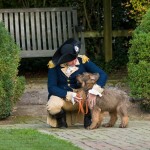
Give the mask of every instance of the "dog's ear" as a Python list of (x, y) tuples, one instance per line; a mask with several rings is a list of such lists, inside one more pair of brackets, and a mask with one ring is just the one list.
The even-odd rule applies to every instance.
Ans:
[(80, 74), (76, 76), (77, 81), (80, 83), (82, 83), (82, 75)]
[(76, 77), (77, 81), (81, 84), (81, 87), (84, 87), (85, 85), (85, 81), (83, 80), (84, 76), (85, 75), (77, 75)]
[(81, 87), (85, 87), (85, 82), (83, 80)]
[(95, 73), (90, 75), (90, 79), (95, 80), (95, 83), (99, 78), (100, 77), (99, 73)]

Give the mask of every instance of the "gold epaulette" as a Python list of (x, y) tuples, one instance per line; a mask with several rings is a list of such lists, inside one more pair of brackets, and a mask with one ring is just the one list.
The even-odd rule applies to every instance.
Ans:
[(80, 58), (82, 58), (82, 62), (83, 64), (89, 61), (89, 58), (85, 55), (79, 55)]
[(48, 68), (54, 68), (55, 66), (53, 62), (51, 61), (49, 61), (48, 64)]

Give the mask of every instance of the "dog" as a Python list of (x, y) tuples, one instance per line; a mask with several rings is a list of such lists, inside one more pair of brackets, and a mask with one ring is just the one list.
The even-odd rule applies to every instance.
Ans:
[[(100, 127), (103, 120), (104, 114), (105, 111), (109, 112), (110, 118), (109, 122), (105, 124), (101, 125), (104, 127), (113, 127), (115, 124), (118, 118), (118, 114), (121, 118), (121, 124), (118, 126), (121, 128), (126, 128), (128, 124), (129, 119), (128, 114), (127, 108), (129, 100), (129, 98), (127, 94), (123, 91), (119, 90), (115, 88), (105, 88), (103, 92), (102, 93), (102, 97), (98, 96), (97, 95), (96, 102), (96, 103), (92, 109), (89, 107), (91, 109), (92, 119), (92, 124), (87, 128), (90, 129), (95, 129)], [(81, 84), (82, 89), (85, 91), (86, 95), (88, 94), (88, 90), (91, 89), (96, 82), (99, 78), (99, 74), (97, 73), (92, 74), (87, 72), (82, 74), (81, 74), (76, 77), (77, 81)]]

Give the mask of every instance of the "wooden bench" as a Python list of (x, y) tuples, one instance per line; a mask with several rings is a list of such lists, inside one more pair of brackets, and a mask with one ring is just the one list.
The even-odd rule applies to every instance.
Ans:
[[(65, 7), (61, 8), (37, 8), (23, 9), (0, 9), (0, 21), (4, 22), (5, 27), (6, 27), (14, 39), (17, 44), (21, 47), (21, 57), (23, 58), (40, 57), (51, 57), (57, 49), (63, 42), (69, 38), (73, 38), (78, 39), (79, 35), (82, 44), (81, 49), (81, 54), (85, 54), (85, 44), (83, 35), (82, 31), (78, 27), (77, 14), (77, 10), (71, 7)], [(78, 31), (75, 29), (79, 29)]]

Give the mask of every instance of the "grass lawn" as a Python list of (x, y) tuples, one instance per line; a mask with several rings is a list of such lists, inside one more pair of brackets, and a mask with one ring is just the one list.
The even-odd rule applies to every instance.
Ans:
[(79, 150), (81, 149), (75, 146), (71, 143), (64, 140), (59, 139), (51, 135), (46, 135), (48, 134), (41, 133), (35, 130), (29, 129), (0, 129), (0, 150), (69, 150)]

